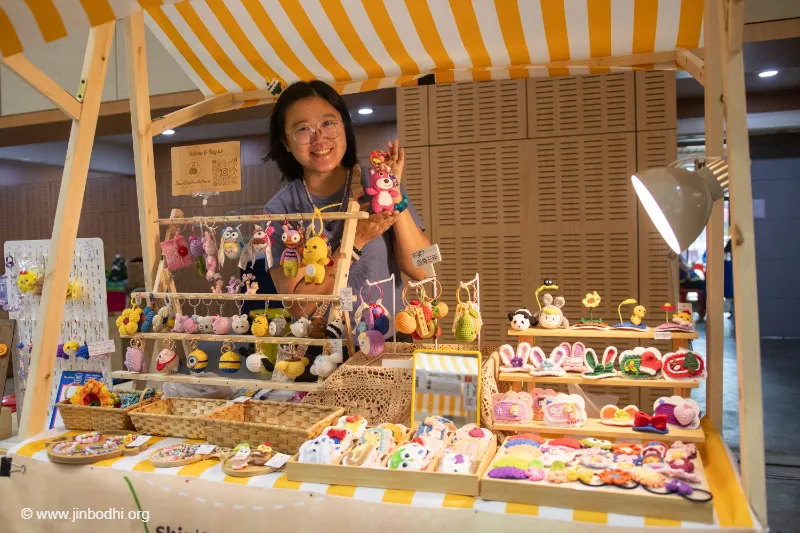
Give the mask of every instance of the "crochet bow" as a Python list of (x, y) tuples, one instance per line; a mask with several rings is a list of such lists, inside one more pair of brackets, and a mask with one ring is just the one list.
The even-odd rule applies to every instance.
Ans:
[(639, 410), (635, 415), (634, 424), (635, 427), (644, 427), (651, 426), (658, 430), (665, 430), (667, 425), (667, 417), (663, 414), (658, 414), (651, 416)]

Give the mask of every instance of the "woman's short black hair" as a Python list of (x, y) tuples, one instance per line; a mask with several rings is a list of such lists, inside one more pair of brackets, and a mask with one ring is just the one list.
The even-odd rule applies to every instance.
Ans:
[(356, 140), (351, 116), (348, 108), (343, 98), (330, 86), (323, 81), (313, 80), (309, 82), (301, 81), (289, 85), (280, 95), (273, 108), (269, 121), (270, 136), (268, 150), (264, 161), (275, 161), (281, 172), (284, 180), (291, 181), (302, 178), (303, 174), (303, 167), (285, 147), (286, 139), (285, 125), (287, 112), (290, 106), (296, 102), (309, 97), (320, 97), (336, 109), (341, 114), (346, 142), (346, 148), (341, 165), (350, 170), (357, 162)]

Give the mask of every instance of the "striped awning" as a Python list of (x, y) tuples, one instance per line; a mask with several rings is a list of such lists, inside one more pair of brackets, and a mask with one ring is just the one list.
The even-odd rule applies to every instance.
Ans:
[[(679, 48), (693, 49), (702, 45), (703, 0), (193, 0), (39, 0), (0, 0), (0, 51), (5, 56), (129, 14), (134, 10), (145, 7), (147, 24), (205, 95), (264, 90), (275, 79), (285, 85), (297, 80), (320, 79), (333, 84), (343, 94), (399, 85), (416, 84), (419, 77), (434, 72), (437, 83), (603, 72), (623, 67), (559, 65), (559, 62), (673, 51)], [(635, 67), (652, 68), (659, 65), (646, 64)]]
[(429, 373), (441, 373), (478, 376), (478, 358), (462, 355), (453, 355), (433, 353), (428, 353), (417, 351), (415, 354), (414, 364), (415, 368), (423, 370)]

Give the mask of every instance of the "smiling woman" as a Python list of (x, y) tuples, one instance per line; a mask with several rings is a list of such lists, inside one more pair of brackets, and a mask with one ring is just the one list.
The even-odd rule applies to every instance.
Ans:
[[(270, 138), (267, 160), (275, 161), (287, 183), (266, 205), (265, 212), (277, 214), (313, 212), (314, 208), (345, 211), (349, 198), (357, 200), (367, 209), (369, 197), (356, 198), (353, 191), (366, 189), (370, 186), (368, 173), (355, 172), (357, 156), (355, 135), (349, 109), (339, 94), (323, 81), (297, 82), (283, 92), (275, 105), (270, 120)], [(394, 274), (398, 298), (395, 308), (402, 309), (401, 293), (402, 287), (401, 272), (415, 279), (421, 279), (424, 273), (412, 265), (410, 254), (431, 244), (423, 233), (422, 223), (410, 199), (407, 207), (383, 212), (358, 221), (354, 244), (355, 249), (348, 284), (356, 293), (366, 280), (382, 280)], [(329, 274), (320, 284), (306, 283), (303, 270), (287, 269), (277, 263), (270, 272), (279, 293), (306, 294), (330, 294), (333, 290), (333, 279)], [(396, 140), (388, 143), (391, 152), (386, 162), (401, 185), (404, 162), (404, 151)], [(343, 229), (343, 221), (329, 221), (321, 230), (333, 250), (332, 257), (337, 257)], [(274, 239), (272, 254), (276, 259), (286, 255), (288, 261), (299, 261), (299, 253), (279, 239)], [(314, 309), (314, 303), (302, 311), (296, 304), (291, 310), (295, 317), (310, 314)], [(290, 230), (275, 222), (277, 234)], [(352, 179), (361, 179), (361, 187), (353, 187)]]

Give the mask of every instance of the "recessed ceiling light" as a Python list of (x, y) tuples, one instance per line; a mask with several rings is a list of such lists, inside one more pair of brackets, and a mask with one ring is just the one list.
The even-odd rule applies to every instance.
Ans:
[(162, 132), (162, 135), (173, 135), (175, 134), (175, 130), (171, 129), (169, 129)]
[(762, 78), (765, 78), (774, 76), (778, 74), (778, 70), (767, 70), (759, 72), (758, 76)]
[(368, 115), (373, 113), (373, 109), (368, 107), (358, 108), (358, 113), (361, 115)]

